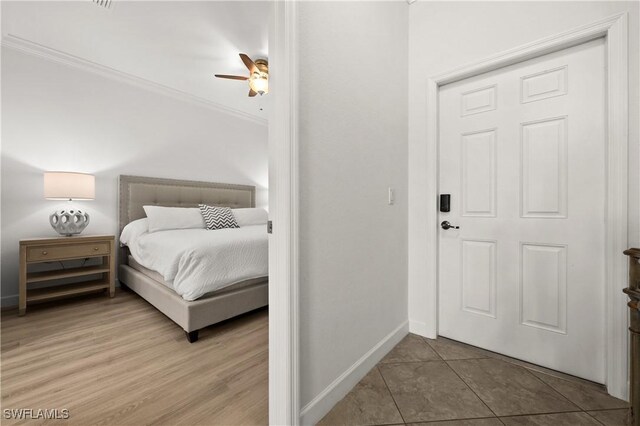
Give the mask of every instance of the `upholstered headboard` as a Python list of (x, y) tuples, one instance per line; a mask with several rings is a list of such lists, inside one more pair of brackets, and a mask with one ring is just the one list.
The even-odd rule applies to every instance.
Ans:
[(119, 233), (131, 221), (146, 217), (143, 207), (145, 205), (154, 205), (174, 207), (196, 207), (200, 204), (205, 204), (235, 208), (255, 207), (255, 186), (168, 179), (120, 175), (119, 180)]

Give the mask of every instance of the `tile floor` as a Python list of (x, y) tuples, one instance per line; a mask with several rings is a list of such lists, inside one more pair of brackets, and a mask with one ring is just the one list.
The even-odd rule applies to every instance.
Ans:
[(416, 426), (479, 426), (512, 425), (524, 426), (603, 425), (612, 426), (629, 424), (628, 403), (609, 396), (600, 385), (444, 338), (433, 340), (409, 334), (342, 400), (320, 421), (319, 425), (397, 425), (410, 424)]

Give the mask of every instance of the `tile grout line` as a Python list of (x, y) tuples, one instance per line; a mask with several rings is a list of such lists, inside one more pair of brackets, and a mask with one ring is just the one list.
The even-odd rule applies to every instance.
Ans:
[[(554, 411), (537, 413), (521, 414), (515, 414), (503, 416), (501, 417), (514, 417), (533, 416), (537, 415), (560, 414), (567, 413), (586, 412), (582, 408), (549, 385), (540, 379), (532, 373), (525, 367), (515, 364), (509, 363), (508, 361), (497, 359), (494, 360), (505, 362), (510, 364), (516, 367), (526, 370), (528, 374), (530, 374), (538, 380), (544, 385), (549, 388), (575, 407), (576, 407), (576, 410), (562, 411)], [(467, 383), (459, 376), (463, 382)], [(449, 367), (456, 372), (450, 365)], [(496, 417), (501, 418), (497, 414)], [(462, 361), (460, 360), (453, 360), (456, 361)], [(448, 361), (446, 365), (449, 365)], [(494, 359), (492, 358), (486, 358), (489, 359)]]
[[(426, 337), (422, 337), (423, 342), (427, 344), (445, 364), (448, 368), (454, 372), (454, 373), (475, 396), (488, 408), (491, 413), (493, 413), (495, 417), (500, 423), (505, 424), (496, 414), (485, 402), (478, 394), (474, 391), (470, 387), (454, 369), (449, 365), (448, 361), (443, 358), (441, 354), (437, 350), (437, 349), (432, 346)], [(481, 357), (479, 358), (466, 358), (469, 359), (485, 359), (485, 357)]]
[(392, 399), (397, 410), (401, 417), (403, 424), (406, 424), (406, 422), (403, 415), (391, 390), (387, 382), (378, 365), (374, 366), (380, 375)]
[[(401, 360), (397, 361), (389, 361), (385, 362), (384, 358), (376, 365), (391, 365), (395, 364), (416, 363), (430, 362), (439, 361), (445, 361), (438, 352), (428, 344), (424, 337), (419, 336), (422, 343), (436, 355), (438, 359), (425, 360), (405, 361)], [(394, 347), (392, 350), (396, 348)]]
[[(456, 343), (464, 347), (469, 347), (486, 353), (487, 355), (479, 357), (464, 358), (456, 359), (454, 360), (475, 359), (497, 359), (522, 368), (544, 374), (573, 384), (582, 385), (583, 381), (588, 383), (585, 385), (595, 385), (600, 388), (599, 391), (607, 393), (603, 385), (587, 379), (583, 379), (563, 372), (538, 365), (497, 352), (493, 351), (441, 336), (438, 337), (448, 341)], [(428, 344), (431, 339), (421, 336)]]
[(402, 426), (406, 425), (404, 422), (402, 423), (379, 423), (368, 425), (366, 426)]
[(605, 424), (590, 414), (589, 412), (583, 411), (585, 414), (593, 419), (598, 423), (602, 425), (606, 425)]
[[(567, 377), (551, 374), (555, 370), (545, 371), (544, 367), (533, 365), (524, 365), (519, 362), (525, 362), (505, 355), (490, 351), (487, 355), (483, 356), (446, 360), (442, 357), (435, 347), (430, 343), (428, 338), (422, 336), (423, 341), (444, 361), (451, 367), (448, 361), (460, 361), (478, 359), (492, 359), (499, 360), (524, 369), (530, 374), (540, 381), (547, 387), (551, 389), (577, 408), (579, 411), (541, 413), (505, 416), (506, 417), (512, 417), (536, 415), (542, 415), (583, 412), (600, 424), (604, 424), (580, 406), (559, 390), (536, 375), (534, 372), (545, 374), (562, 381), (580, 386), (582, 385), (578, 378)], [(601, 408), (588, 410), (591, 411), (629, 410), (628, 408)], [(500, 422), (504, 424), (501, 417), (496, 417)], [(469, 346), (461, 342), (457, 342), (465, 346)], [(561, 371), (557, 373), (563, 374)], [(478, 348), (484, 351), (484, 349)]]
[[(580, 410), (585, 412), (590, 411), (622, 410), (629, 409), (627, 408), (600, 408), (594, 409), (584, 408), (576, 402), (572, 400), (560, 390), (553, 385), (547, 382), (543, 379), (539, 377), (535, 374), (530, 369), (526, 367), (522, 367), (539, 380), (543, 383), (551, 388), (570, 402), (579, 408)], [(581, 383), (558, 377), (550, 375), (546, 373), (532, 370), (542, 374), (546, 375), (555, 379), (564, 381), (573, 385), (579, 386), (583, 386)], [(598, 392), (602, 393), (605, 395), (610, 396), (608, 393), (597, 390), (593, 390), (589, 389), (589, 391)]]
[(389, 365), (406, 364), (423, 363), (434, 362), (438, 362), (445, 361), (442, 359), (434, 359), (430, 360), (426, 360), (406, 361), (400, 361), (384, 362), (380, 361), (378, 365)]
[(426, 339), (425, 337), (421, 336), (421, 341), (431, 350), (432, 350), (441, 361), (444, 361), (443, 357), (440, 354)]
[[(462, 421), (464, 422), (468, 421), (497, 419), (500, 420), (500, 417), (470, 417), (466, 418), (452, 419), (436, 420), (420, 421), (416, 422), (406, 423), (406, 425), (411, 425), (427, 423), (426, 424), (445, 422), (443, 423), (454, 423)], [(383, 426), (381, 425), (374, 425), (377, 426)], [(504, 416), (507, 417), (509, 416)]]
[(580, 406), (562, 393), (549, 384), (544, 381), (536, 375), (531, 372), (528, 368), (522, 366), (518, 366), (523, 369), (530, 375), (536, 379), (541, 383), (563, 398), (571, 404), (578, 408), (579, 410), (584, 412), (585, 410)]
[(487, 404), (469, 385), (450, 365), (448, 361), (444, 361), (446, 366), (461, 380), (474, 395), (481, 401), (483, 405), (485, 405), (490, 412), (493, 413), (494, 417), (499, 418), (498, 416)]
[[(402, 419), (404, 424), (408, 424), (405, 420), (393, 394), (384, 376), (380, 370), (378, 365), (392, 365), (412, 363), (441, 362), (442, 362), (457, 375), (457, 373), (448, 365), (446, 361), (435, 348), (433, 348), (429, 342), (422, 336), (420, 337), (421, 342), (436, 355), (439, 359), (430, 360), (408, 361), (381, 362), (375, 366), (382, 378)], [(504, 424), (488, 406), (486, 407), (494, 414), (494, 418)], [(481, 419), (490, 418), (492, 417), (480, 417), (472, 419)], [(478, 397), (479, 400), (486, 406), (486, 405), (482, 399)], [(468, 387), (468, 386), (463, 379), (463, 383)], [(460, 420), (470, 420), (465, 418)], [(471, 388), (470, 390), (475, 394)]]
[[(417, 423), (425, 423), (425, 421), (421, 421), (408, 423), (405, 421), (403, 416), (398, 406), (392, 391), (389, 387), (384, 376), (379, 369), (377, 364), (376, 367), (382, 378), (384, 383), (388, 390), (396, 407), (402, 418), (405, 425), (409, 425)], [(494, 417), (482, 417), (462, 418), (442, 420), (436, 420), (436, 422), (443, 421), (447, 422), (452, 421), (465, 420), (476, 420), (496, 418), (502, 423), (504, 424), (493, 412), (489, 407), (487, 407), (494, 415)], [(430, 361), (422, 361), (400, 362), (394, 364), (415, 363), (438, 362), (438, 360), (434, 360)], [(445, 360), (441, 359), (440, 362), (443, 362), (447, 367), (451, 369), (448, 365)], [(486, 406), (486, 404), (478, 397), (481, 402)], [(468, 387), (468, 385), (463, 381), (464, 385)], [(426, 421), (426, 423), (430, 423), (434, 421)], [(384, 365), (392, 364), (393, 363), (383, 364)], [(381, 425), (374, 425), (377, 426), (383, 426)]]
[(582, 410), (586, 412), (588, 411), (591, 412), (613, 411), (619, 411), (623, 410), (627, 411), (631, 409), (631, 407), (626, 407), (628, 408), (604, 408), (594, 409)]
[[(444, 338), (465, 346), (469, 346), (489, 353), (489, 355), (482, 357), (477, 357), (446, 360), (447, 361), (456, 361), (478, 359), (491, 359), (498, 360), (523, 369), (533, 376), (547, 387), (551, 389), (580, 410), (586, 412), (587, 410), (579, 405), (555, 387), (537, 376), (534, 372), (546, 375), (565, 382), (578, 386), (586, 386), (579, 377), (565, 377), (552, 374), (553, 371), (562, 374), (567, 374), (555, 370), (547, 371), (545, 367), (539, 366), (520, 360), (506, 356), (506, 355), (480, 348), (450, 339)], [(425, 342), (437, 353), (436, 349), (431, 345), (426, 337), (422, 337)], [(588, 411), (609, 410), (614, 410), (618, 408), (603, 408), (595, 410)], [(594, 391), (602, 392), (602, 389), (594, 389)], [(530, 364), (525, 366), (521, 363)]]
[(563, 414), (582, 413), (585, 411), (579, 410), (574, 410), (570, 411), (561, 411), (541, 412), (525, 414), (510, 414), (502, 416), (501, 415), (502, 418), (513, 417), (526, 417), (541, 416), (546, 415)]
[[(470, 360), (477, 359), (491, 359), (491, 357), (490, 356), (486, 356), (478, 355), (476, 358), (475, 356), (462, 358), (458, 358), (446, 360), (440, 355), (436, 348), (433, 347), (426, 337), (422, 337), (423, 341), (439, 356), (441, 360), (446, 361)], [(474, 348), (477, 348), (469, 345), (467, 345)], [(476, 349), (484, 350), (480, 348)], [(467, 344), (462, 344), (465, 345)]]
[[(489, 420), (494, 419), (499, 420), (501, 424), (505, 424), (503, 423), (500, 417), (471, 417), (469, 418), (454, 419), (436, 420), (422, 421), (407, 423), (403, 424), (406, 426), (411, 426), (421, 424), (426, 424), (426, 425), (434, 423), (449, 423), (454, 424), (463, 421), (461, 422), (480, 420)], [(394, 426), (395, 424), (390, 425), (368, 425), (371, 426)]]
[(529, 365), (522, 365), (514, 361), (527, 362), (520, 360), (511, 361), (508, 359), (504, 359), (504, 361), (524, 368), (530, 371), (549, 376), (555, 379), (564, 381), (576, 385), (588, 387), (596, 387), (599, 389), (592, 389), (603, 393), (608, 394), (604, 385), (574, 376), (569, 375), (560, 371), (552, 370), (542, 366), (537, 366), (533, 364)]
[[(597, 419), (590, 415), (588, 412), (579, 410), (581, 411), (554, 412), (539, 413), (531, 414), (525, 414), (509, 415), (497, 418), (500, 420), (503, 418), (512, 417), (529, 417), (542, 416), (558, 414), (566, 414), (583, 413), (585, 414), (594, 420), (599, 424), (607, 426), (605, 424), (601, 422)], [(604, 410), (599, 410), (602, 411), (606, 411)]]
[[(435, 347), (432, 346), (428, 339), (423, 336), (419, 336), (422, 343), (436, 355), (439, 359), (427, 360), (406, 361), (402, 360), (387, 362), (380, 362), (376, 367), (382, 378), (403, 421), (407, 424), (400, 410), (396, 400), (390, 388), (379, 367), (381, 365), (394, 365), (412, 363), (424, 363), (438, 361), (443, 361), (465, 385), (487, 408), (500, 423), (505, 424), (501, 418), (487, 404), (450, 365), (450, 361), (460, 361), (489, 359), (503, 362), (525, 370), (534, 377), (547, 388), (575, 407), (575, 410), (563, 411), (556, 411), (537, 413), (507, 415), (502, 417), (518, 417), (574, 413), (584, 413), (599, 424), (603, 424), (601, 422), (550, 384), (546, 383), (543, 379), (539, 378), (534, 372), (551, 375), (549, 376), (574, 384), (579, 385), (582, 383), (563, 377), (559, 377), (537, 369), (535, 365), (529, 366), (520, 364), (517, 359), (512, 359), (504, 355), (492, 352), (486, 355), (479, 354), (475, 357), (445, 360)], [(625, 408), (600, 408), (589, 411), (600, 411), (625, 410)], [(478, 417), (478, 419), (492, 417)], [(467, 419), (458, 419), (461, 420), (469, 420)]]

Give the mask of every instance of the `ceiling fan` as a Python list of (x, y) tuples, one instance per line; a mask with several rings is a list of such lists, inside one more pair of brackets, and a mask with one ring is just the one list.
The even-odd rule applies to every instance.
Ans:
[(268, 93), (268, 61), (264, 59), (258, 59), (254, 61), (245, 54), (241, 52), (239, 55), (243, 62), (247, 67), (250, 73), (249, 77), (242, 76), (215, 74), (215, 77), (219, 78), (237, 80), (248, 80), (248, 82), (250, 89), (248, 96), (253, 98), (257, 94), (262, 95)]

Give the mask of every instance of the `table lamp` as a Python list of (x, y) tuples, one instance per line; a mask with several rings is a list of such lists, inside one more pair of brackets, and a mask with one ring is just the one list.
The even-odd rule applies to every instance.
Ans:
[[(53, 171), (44, 173), (44, 198), (51, 200), (67, 200), (70, 202), (73, 200), (93, 200), (95, 197), (95, 176), (83, 173)], [(68, 208), (55, 211), (49, 216), (50, 223), (55, 231), (64, 236), (71, 236), (79, 234), (86, 228), (90, 220), (88, 213), (75, 209), (69, 204)]]

